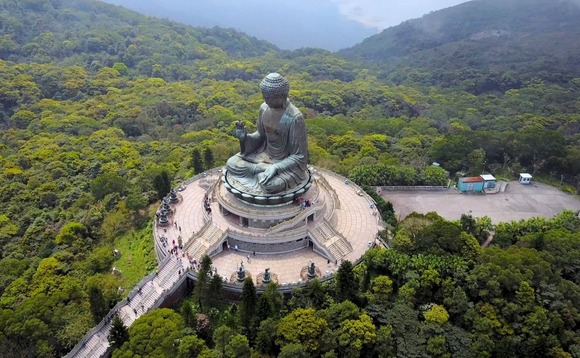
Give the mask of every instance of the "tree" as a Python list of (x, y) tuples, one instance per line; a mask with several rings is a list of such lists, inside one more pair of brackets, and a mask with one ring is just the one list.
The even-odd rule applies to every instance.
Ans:
[(231, 338), (229, 342), (226, 347), (226, 358), (250, 358), (250, 348), (248, 339), (245, 335), (237, 334)]
[(374, 355), (380, 358), (384, 358), (391, 357), (395, 356), (395, 349), (392, 331), (393, 331), (391, 324), (387, 324), (379, 327), (377, 331), (377, 337), (374, 349)]
[(299, 343), (291, 343), (284, 346), (280, 352), (277, 358), (309, 358), (313, 356), (309, 352), (305, 346)]
[(337, 271), (336, 278), (336, 293), (338, 301), (349, 300), (353, 302), (357, 302), (358, 286), (358, 282), (355, 276), (352, 263), (348, 260), (344, 260)]
[(211, 337), (212, 330), (210, 318), (205, 314), (201, 313), (197, 313), (195, 316), (195, 331), (198, 337), (205, 340), (209, 340)]
[(271, 318), (267, 318), (261, 322), (257, 332), (256, 341), (254, 347), (261, 353), (266, 354), (272, 356), (276, 356), (279, 352), (279, 348), (276, 344), (276, 333), (278, 322)]
[(122, 195), (126, 194), (127, 189), (129, 185), (127, 181), (116, 173), (105, 173), (96, 177), (91, 183), (91, 191), (96, 199), (103, 199), (106, 195), (116, 193)]
[(201, 154), (198, 148), (194, 148), (193, 153), (192, 151), (191, 166), (193, 167), (194, 173), (195, 174), (200, 174), (204, 172), (204, 167), (202, 159)]
[(222, 295), (223, 280), (220, 275), (214, 274), (211, 278), (208, 288), (207, 292), (208, 298), (208, 304), (212, 307), (219, 307)]
[(440, 256), (449, 255), (459, 255), (467, 259), (475, 259), (481, 254), (481, 248), (477, 241), (473, 236), (463, 232), (459, 226), (453, 223), (437, 217), (431, 224), (420, 229), (414, 237), (413, 253), (426, 253)]
[(111, 346), (115, 349), (120, 348), (125, 342), (129, 340), (129, 333), (127, 328), (124, 323), (118, 315), (115, 315), (112, 321), (111, 328), (108, 336), (108, 340)]
[(397, 349), (397, 355), (403, 357), (425, 357), (424, 353), (426, 350), (426, 339), (422, 333), (421, 335), (421, 323), (418, 319), (417, 312), (405, 304), (397, 303), (387, 312), (387, 321), (392, 323), (392, 338)]
[(210, 147), (206, 147), (203, 152), (204, 158), (204, 162), (206, 170), (209, 170), (213, 168), (214, 166), (214, 158), (213, 151)]
[(339, 303), (332, 304), (327, 308), (323, 310), (317, 312), (318, 315), (326, 320), (328, 324), (330, 329), (334, 330), (338, 328), (343, 321), (350, 320), (354, 320), (359, 318), (360, 314), (360, 310), (353, 302), (346, 300)]
[(393, 289), (393, 282), (387, 275), (381, 275), (377, 277), (372, 281), (372, 286), (373, 300), (378, 303), (386, 303), (391, 297)]
[(480, 148), (474, 150), (467, 155), (468, 166), (469, 174), (476, 175), (483, 174), (484, 170), (486, 154), (484, 150)]
[(328, 306), (329, 301), (333, 299), (327, 294), (327, 289), (321, 284), (319, 280), (315, 278), (307, 283), (306, 287), (300, 289), (298, 288), (294, 289), (292, 296), (289, 302), (289, 306), (292, 308), (306, 308), (311, 307), (317, 309), (321, 309)]
[(190, 302), (186, 300), (182, 304), (180, 311), (180, 313), (183, 318), (186, 325), (187, 326), (191, 328), (195, 328), (196, 324), (195, 314), (192, 308), (192, 306)]
[(489, 237), (491, 232), (494, 231), (495, 226), (494, 226), (489, 217), (485, 216), (481, 218), (475, 218), (470, 214), (462, 214), (460, 219), (460, 223), (462, 230), (474, 236), (478, 241), (481, 246), (486, 242)]
[(429, 338), (427, 342), (427, 351), (432, 357), (443, 358), (451, 358), (451, 354), (448, 351), (446, 347), (446, 340), (445, 336), (441, 335), (437, 335)]
[(424, 313), (424, 317), (427, 323), (433, 323), (440, 326), (444, 324), (448, 321), (449, 317), (449, 315), (444, 307), (436, 304), (434, 304), (429, 310)]
[(180, 358), (198, 357), (202, 352), (209, 350), (204, 340), (192, 335), (184, 337), (180, 340), (177, 353), (177, 357)]
[(55, 242), (60, 245), (65, 244), (65, 245), (82, 247), (85, 239), (88, 235), (88, 231), (85, 225), (81, 223), (75, 222), (69, 222), (63, 226), (58, 234), (55, 239)]
[(283, 348), (285, 345), (294, 343), (303, 345), (309, 353), (317, 353), (321, 347), (321, 340), (327, 329), (328, 323), (322, 318), (316, 317), (316, 311), (312, 308), (304, 309), (300, 308), (291, 312), (286, 316), (282, 318), (277, 328), (277, 334), (278, 338), (276, 343)]
[(246, 334), (251, 337), (254, 337), (255, 333), (255, 327), (257, 323), (255, 319), (256, 308), (257, 306), (258, 300), (255, 287), (253, 281), (251, 277), (246, 277), (243, 285), (240, 305), (238, 310), (240, 322), (241, 325)]
[(91, 311), (95, 324), (98, 324), (102, 319), (109, 312), (109, 308), (105, 300), (102, 292), (100, 288), (95, 286), (90, 287), (88, 292)]
[(129, 340), (119, 349), (113, 352), (113, 358), (124, 357), (145, 356), (168, 357), (176, 357), (179, 347), (175, 345), (176, 341), (182, 338), (182, 331), (185, 326), (184, 322), (180, 315), (169, 309), (164, 308), (151, 311), (138, 318), (129, 329)]
[(197, 283), (195, 287), (195, 295), (198, 301), (201, 310), (204, 311), (204, 306), (208, 299), (207, 291), (208, 289), (212, 264), (212, 260), (208, 255), (204, 255), (201, 260), (200, 268), (198, 274), (198, 279)]
[(154, 176), (153, 181), (153, 186), (155, 189), (160, 200), (164, 198), (170, 192), (171, 188), (171, 181), (167, 172), (167, 171), (163, 170), (158, 174)]
[(360, 357), (364, 351), (370, 351), (370, 349), (377, 339), (376, 328), (371, 319), (368, 315), (362, 314), (357, 320), (346, 320), (341, 323), (339, 328), (335, 333), (338, 342), (340, 355), (342, 357)]
[(215, 330), (212, 336), (212, 340), (215, 344), (214, 351), (216, 357), (222, 358), (226, 358), (226, 348), (234, 334), (232, 329), (224, 325), (222, 325)]

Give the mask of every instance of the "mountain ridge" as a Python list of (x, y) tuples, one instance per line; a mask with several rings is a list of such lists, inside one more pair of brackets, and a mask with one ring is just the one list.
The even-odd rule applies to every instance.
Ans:
[[(580, 76), (580, 44), (577, 40), (580, 36), (580, 7), (570, 1), (553, 2), (545, 0), (509, 0), (505, 1), (491, 0), (478, 0), (465, 3), (428, 14), (419, 19), (410, 20), (368, 38), (358, 45), (339, 51), (338, 54), (349, 60), (363, 60), (377, 66), (385, 79), (398, 83), (413, 81), (403, 72), (416, 71), (428, 71), (443, 76), (445, 71), (473, 69), (490, 74), (494, 72), (501, 74), (509, 73), (520, 81), (528, 81), (536, 77), (553, 82), (560, 83), (568, 79)], [(499, 91), (515, 87), (498, 86)], [(471, 89), (478, 93), (486, 89)], [(435, 78), (430, 84), (439, 82)]]

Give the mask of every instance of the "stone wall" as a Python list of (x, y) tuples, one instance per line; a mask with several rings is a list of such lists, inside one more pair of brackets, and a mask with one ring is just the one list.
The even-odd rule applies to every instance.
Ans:
[(236, 245), (238, 246), (238, 250), (242, 252), (254, 252), (262, 254), (274, 254), (290, 252), (304, 248), (308, 247), (309, 239), (306, 237), (296, 240), (282, 243), (278, 242), (274, 243), (255, 243), (238, 240), (230, 237), (228, 240), (231, 250), (235, 249)]

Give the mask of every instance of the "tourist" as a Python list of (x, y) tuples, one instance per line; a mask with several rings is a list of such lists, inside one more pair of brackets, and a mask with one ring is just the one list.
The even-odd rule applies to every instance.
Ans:
[(249, 253), (247, 256), (247, 262), (250, 263), (251, 261)]

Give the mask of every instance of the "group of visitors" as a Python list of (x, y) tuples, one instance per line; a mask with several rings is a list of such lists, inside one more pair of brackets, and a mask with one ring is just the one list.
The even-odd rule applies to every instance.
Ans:
[(212, 211), (210, 206), (211, 204), (211, 198), (206, 194), (204, 197), (203, 201), (204, 207), (207, 213), (210, 214), (211, 214), (211, 210)]
[(297, 198), (296, 197), (295, 202), (298, 203), (303, 208), (311, 207), (314, 203), (312, 201), (308, 200), (307, 200), (301, 196)]

